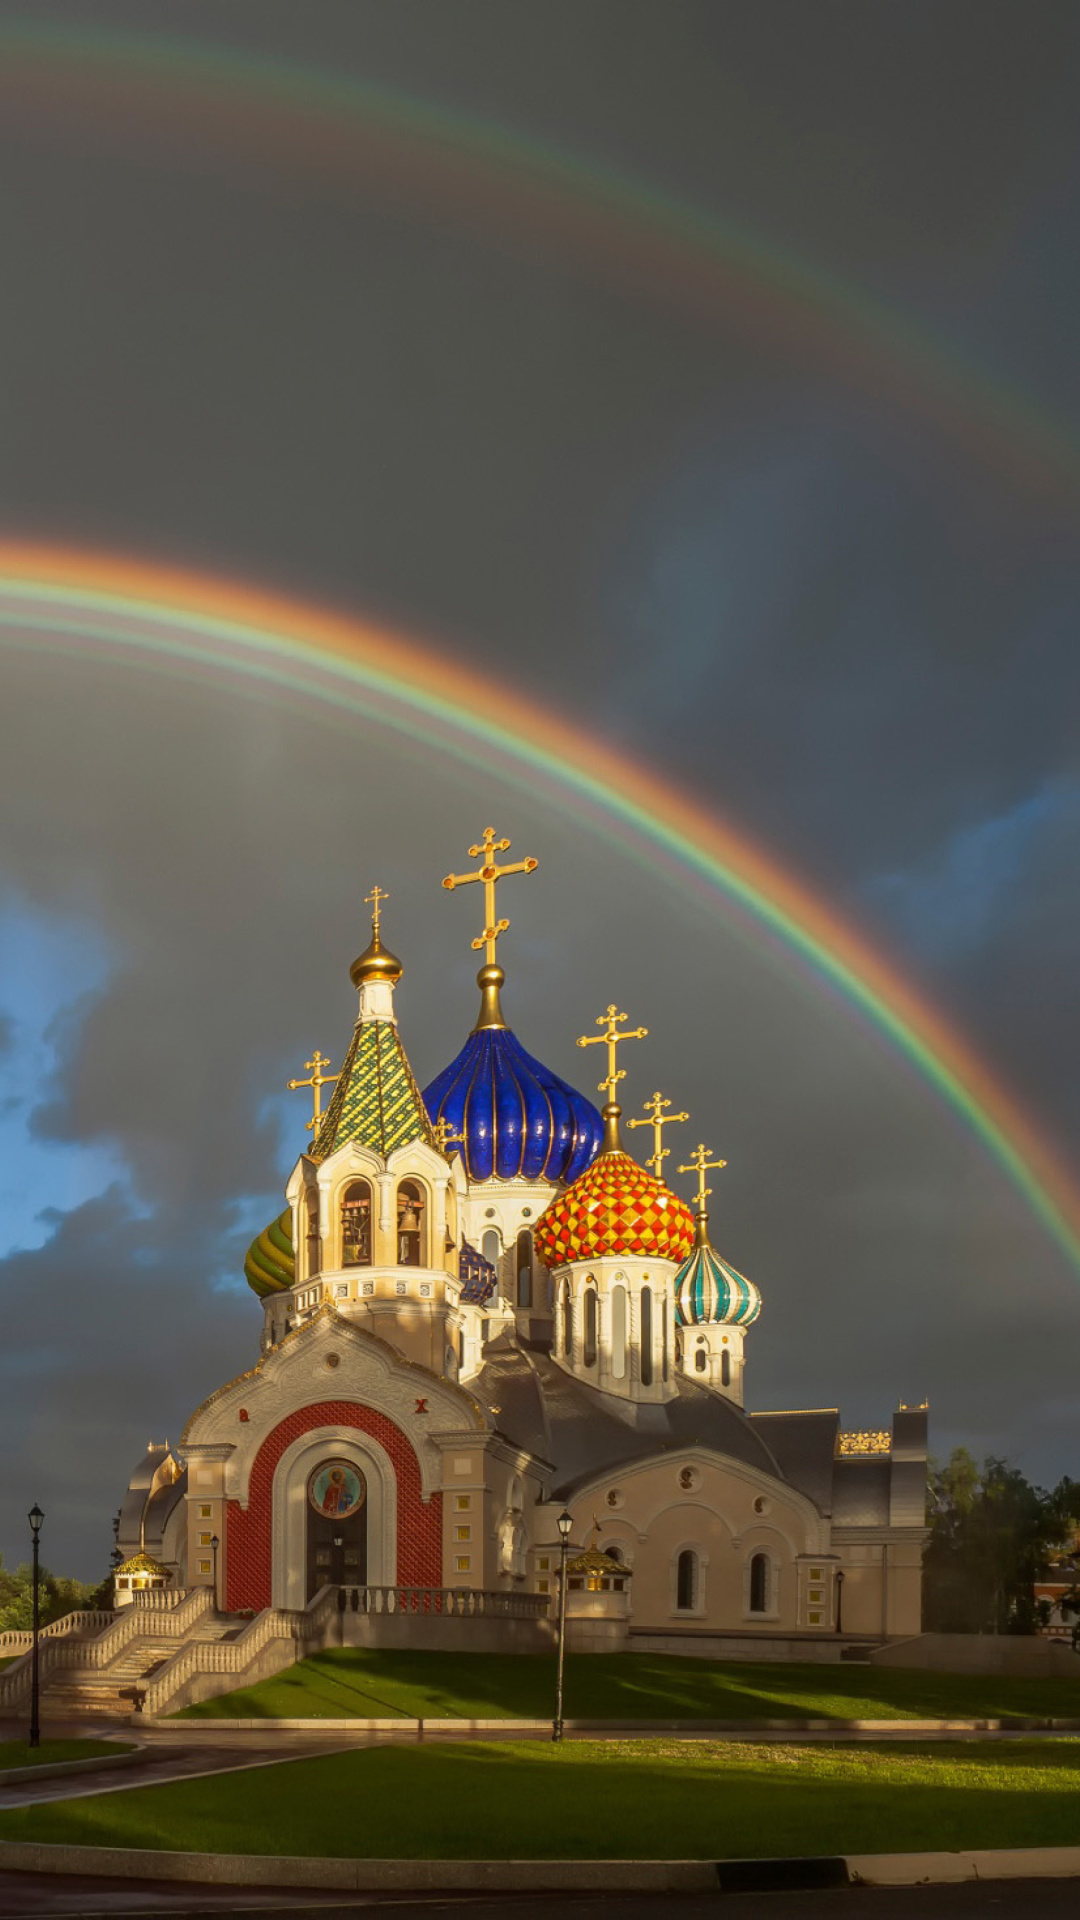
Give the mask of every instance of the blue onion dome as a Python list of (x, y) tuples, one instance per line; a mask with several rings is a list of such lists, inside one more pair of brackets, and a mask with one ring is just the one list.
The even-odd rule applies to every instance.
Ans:
[(675, 1276), (676, 1318), (678, 1326), (723, 1324), (747, 1327), (757, 1319), (761, 1309), (761, 1296), (756, 1284), (740, 1274), (717, 1254), (708, 1242), (699, 1240)]
[(458, 1055), (424, 1091), (424, 1100), (433, 1125), (444, 1118), (449, 1136), (459, 1138), (469, 1181), (482, 1181), (493, 1177), (572, 1182), (589, 1166), (598, 1153), (603, 1137), (603, 1121), (593, 1103), (528, 1053), (502, 1019), (498, 993), (504, 977), (500, 968), (489, 964), (477, 976), (483, 997), (480, 1020)]

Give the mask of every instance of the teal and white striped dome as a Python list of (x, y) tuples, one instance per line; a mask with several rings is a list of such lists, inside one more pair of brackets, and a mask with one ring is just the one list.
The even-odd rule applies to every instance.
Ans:
[(679, 1269), (675, 1277), (676, 1319), (679, 1326), (725, 1324), (746, 1327), (756, 1321), (761, 1309), (761, 1296), (757, 1286), (721, 1259), (709, 1244), (697, 1244)]

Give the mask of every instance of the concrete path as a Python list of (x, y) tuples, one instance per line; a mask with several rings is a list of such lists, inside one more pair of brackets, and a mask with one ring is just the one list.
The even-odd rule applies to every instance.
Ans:
[[(740, 1895), (530, 1895), (523, 1890), (513, 1900), (523, 1919), (596, 1920), (703, 1920), (1030, 1920), (1074, 1920), (1080, 1905), (1080, 1880), (1031, 1880), (945, 1886)], [(63, 1920), (107, 1920), (108, 1916), (170, 1915), (172, 1920), (208, 1914), (243, 1913), (269, 1920), (340, 1919), (344, 1910), (364, 1914), (364, 1920), (403, 1920), (414, 1912), (419, 1920), (489, 1920), (506, 1912), (506, 1896), (370, 1895), (245, 1890), (239, 1888), (195, 1889), (186, 1885), (0, 1873), (0, 1914), (7, 1920), (35, 1920), (48, 1915)]]

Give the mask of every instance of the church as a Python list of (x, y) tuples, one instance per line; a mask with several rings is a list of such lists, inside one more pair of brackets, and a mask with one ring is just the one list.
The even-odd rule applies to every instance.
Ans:
[[(212, 1589), (219, 1610), (236, 1615), (309, 1607), (329, 1587), (345, 1616), (395, 1603), (422, 1613), (464, 1607), (543, 1618), (555, 1611), (563, 1525), (570, 1539), (568, 1598), (581, 1645), (754, 1652), (792, 1643), (826, 1658), (838, 1634), (877, 1640), (920, 1632), (927, 1409), (901, 1404), (888, 1429), (844, 1432), (836, 1409), (748, 1412), (747, 1347), (762, 1306), (760, 1291), (716, 1250), (710, 1237), (707, 1175), (725, 1163), (703, 1144), (678, 1167), (688, 1198), (664, 1179), (666, 1126), (688, 1119), (656, 1092), (638, 1117), (624, 1122), (619, 1096), (637, 1029), (613, 1003), (577, 1041), (587, 1063), (600, 1062), (600, 1106), (532, 1056), (503, 1018), (497, 885), (536, 870), (535, 859), (499, 864), (511, 843), (489, 828), (469, 853), (477, 869), (445, 878), (444, 888), (483, 887), (479, 1015), (459, 1051), (423, 1091), (411, 1067), (395, 1001), (404, 968), (383, 940), (385, 893), (373, 888), (371, 940), (349, 970), (359, 1003), (339, 1072), (317, 1051), (299, 1085), (312, 1090), (311, 1139), (287, 1181), (285, 1210), (252, 1243), (244, 1269), (263, 1316), (251, 1370), (215, 1389), (190, 1416), (178, 1447), (151, 1447), (134, 1474), (117, 1521), (117, 1603), (149, 1585)], [(637, 1128), (651, 1155), (630, 1151)]]

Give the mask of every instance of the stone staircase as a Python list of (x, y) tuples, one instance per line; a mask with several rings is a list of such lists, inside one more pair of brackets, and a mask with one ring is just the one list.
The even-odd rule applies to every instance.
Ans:
[[(139, 1706), (148, 1682), (176, 1657), (177, 1643), (143, 1632), (127, 1643), (105, 1667), (91, 1670), (60, 1668), (48, 1676), (41, 1695), (42, 1712), (53, 1718), (75, 1715), (128, 1713)], [(185, 1637), (183, 1646), (219, 1644), (235, 1638), (240, 1628), (228, 1618), (209, 1615), (198, 1622)]]

